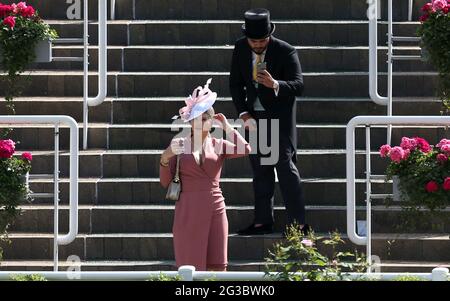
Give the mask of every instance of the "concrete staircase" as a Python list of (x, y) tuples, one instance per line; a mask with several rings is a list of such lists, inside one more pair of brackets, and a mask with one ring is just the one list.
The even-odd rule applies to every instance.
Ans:
[[(159, 155), (176, 133), (170, 130), (171, 119), (193, 88), (213, 76), (212, 89), (220, 93), (215, 108), (230, 118), (237, 118), (228, 88), (228, 73), (234, 41), (241, 35), (240, 29), (243, 12), (250, 7), (266, 7), (270, 10), (277, 26), (276, 36), (289, 42), (297, 47), (304, 72), (306, 89), (303, 97), (298, 99), (299, 163), (307, 205), (307, 217), (317, 232), (325, 234), (334, 230), (346, 233), (345, 160), (345, 125), (355, 115), (385, 115), (385, 108), (375, 105), (368, 97), (368, 27), (365, 0), (278, 0), (116, 0), (116, 21), (109, 21), (108, 98), (105, 103), (90, 110), (89, 150), (80, 153), (80, 234), (73, 244), (60, 248), (61, 266), (69, 255), (78, 255), (82, 260), (82, 270), (147, 270), (174, 269), (171, 229), (174, 206), (164, 200), (165, 191), (159, 186)], [(373, 215), (373, 253), (381, 257), (384, 271), (430, 271), (434, 266), (450, 263), (449, 225), (437, 230), (427, 226), (416, 233), (400, 234), (397, 230), (399, 208), (386, 209), (382, 204), (375, 204)], [(257, 237), (239, 237), (232, 233), (252, 220), (251, 169), (247, 158), (228, 161), (224, 167), (221, 183), (226, 200), (230, 225), (229, 256), (231, 270), (261, 270), (268, 248), (281, 239), (280, 234)], [(17, 114), (67, 114), (82, 123), (82, 64), (56, 62), (51, 64), (34, 66), (30, 85), (16, 102)], [(53, 218), (52, 200), (37, 200), (31, 204), (23, 204), (24, 213), (17, 221), (10, 234), (11, 244), (4, 244), (4, 261), (0, 263), (0, 270), (28, 270), (51, 269)], [(395, 115), (439, 115), (440, 104), (433, 98), (437, 75), (429, 65), (418, 62), (398, 62), (394, 74)], [(18, 149), (33, 151), (33, 173), (40, 174), (53, 172), (52, 128), (21, 127), (14, 130), (13, 137), (21, 142)], [(31, 1), (58, 31), (61, 37), (80, 37), (82, 33), (81, 21), (67, 21), (65, 0)], [(61, 231), (67, 231), (68, 175), (68, 155), (66, 150), (61, 159)], [(433, 142), (449, 134), (442, 130), (406, 128), (394, 130), (394, 143), (404, 135), (421, 135)], [(373, 168), (378, 175), (383, 173), (385, 164), (375, 152), (385, 141), (385, 130), (376, 128), (373, 132)], [(280, 191), (276, 188), (276, 229), (279, 233), (286, 222)], [(83, 52), (79, 46), (68, 45), (55, 47), (54, 56), (78, 56)], [(413, 35), (419, 22), (402, 22), (394, 24), (397, 35)], [(357, 180), (358, 218), (364, 219), (364, 182)], [(396, 1), (395, 20), (405, 20), (407, 15), (407, 1)], [(52, 183), (47, 180), (34, 180), (31, 185), (34, 192), (51, 191)], [(357, 152), (357, 177), (364, 178), (364, 157), (362, 151)], [(380, 72), (386, 72), (385, 49), (380, 49)], [(374, 188), (380, 192), (390, 192), (391, 186), (379, 181)], [(97, 48), (91, 50), (91, 71), (97, 68)], [(61, 147), (68, 150), (67, 129), (62, 129)], [(364, 144), (364, 131), (358, 131), (357, 146), (361, 151)], [(90, 25), (92, 44), (97, 43), (96, 23)], [(418, 18), (419, 7), (426, 1), (415, 1), (414, 20)], [(97, 79), (94, 75), (90, 79), (91, 94), (95, 93)], [(380, 24), (380, 44), (384, 45), (385, 24)], [(380, 91), (384, 94), (386, 90), (383, 73), (380, 79)], [(417, 47), (405, 46), (404, 53), (418, 51)], [(91, 16), (96, 16), (96, 1), (92, 1)], [(352, 250), (357, 247), (348, 242), (346, 249)], [(1, 105), (0, 114), (6, 114)]]

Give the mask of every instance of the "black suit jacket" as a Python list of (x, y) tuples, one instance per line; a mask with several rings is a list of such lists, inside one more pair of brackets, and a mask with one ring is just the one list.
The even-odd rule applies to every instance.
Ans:
[[(265, 56), (265, 61), (267, 64), (267, 71), (271, 74), (273, 78), (279, 82), (279, 91), (278, 96), (275, 96), (275, 90), (260, 84), (256, 90), (253, 83), (252, 72), (253, 68), (252, 63), (252, 51), (245, 36), (236, 41), (232, 59), (230, 75), (230, 87), (232, 99), (239, 114), (245, 111), (253, 113), (253, 105), (257, 95), (262, 105), (271, 118), (280, 120), (280, 135), (288, 135), (294, 149), (297, 150), (296, 109), (296, 97), (301, 96), (304, 88), (301, 66), (296, 49), (289, 44), (272, 36), (269, 43)], [(293, 159), (296, 163), (296, 154)]]

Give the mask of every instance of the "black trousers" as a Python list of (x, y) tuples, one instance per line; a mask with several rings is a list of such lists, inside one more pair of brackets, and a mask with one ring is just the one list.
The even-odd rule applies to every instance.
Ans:
[[(271, 155), (263, 154), (267, 151), (265, 150), (262, 155), (259, 141), (261, 123), (261, 119), (268, 119), (267, 115), (264, 111), (262, 112), (256, 112), (252, 114), (257, 123), (258, 133), (258, 146), (256, 154), (250, 154), (250, 160), (253, 171), (253, 185), (255, 200), (255, 224), (274, 224), (273, 209), (275, 185), (275, 174), (274, 169), (276, 169), (284, 203), (286, 208), (287, 213), (288, 223), (294, 223), (305, 224), (305, 204), (302, 191), (300, 174), (295, 164), (292, 159), (296, 152), (296, 149), (290, 141), (289, 136), (278, 129), (275, 132), (279, 134), (278, 149), (279, 147), (279, 156), (275, 159), (276, 163), (268, 165), (262, 164), (261, 159)], [(267, 125), (266, 137), (268, 146), (272, 146), (272, 140), (276, 143), (276, 139), (272, 139), (271, 135), (271, 123), (269, 119)], [(250, 134), (247, 131), (246, 135)]]

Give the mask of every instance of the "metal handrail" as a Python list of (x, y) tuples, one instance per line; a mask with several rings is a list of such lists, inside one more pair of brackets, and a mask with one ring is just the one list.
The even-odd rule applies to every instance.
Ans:
[(410, 21), (412, 20), (413, 8), (413, 1), (415, 0), (409, 0), (408, 7), (408, 20)]
[(89, 85), (88, 81), (89, 61), (89, 55), (88, 51), (89, 43), (88, 14), (88, 0), (84, 0), (84, 37), (83, 35), (84, 43), (84, 48), (83, 87), (83, 149), (87, 149), (88, 135), (89, 106), (96, 106), (102, 104), (106, 98), (107, 94), (107, 0), (98, 0), (98, 20), (99, 18), (98, 27), (98, 42), (99, 46), (98, 53), (98, 95), (92, 98), (88, 97)]
[[(418, 126), (433, 125), (446, 126), (450, 125), (450, 117), (444, 116), (357, 116), (350, 120), (346, 129), (346, 166), (347, 210), (347, 233), (350, 240), (357, 245), (366, 245), (367, 251), (367, 260), (371, 263), (371, 183), (370, 149), (371, 149), (370, 140), (370, 127), (376, 125), (411, 125)], [(361, 125), (366, 127), (366, 205), (366, 221), (367, 232), (365, 237), (361, 236), (356, 233), (356, 194), (355, 171), (355, 129)]]
[[(48, 115), (18, 115), (16, 116), (0, 116), (0, 124), (6, 124), (10, 125), (19, 124), (31, 124), (35, 125), (40, 124), (53, 124), (55, 127), (55, 156), (54, 177), (55, 185), (54, 202), (55, 206), (54, 219), (54, 269), (57, 270), (58, 266), (58, 245), (67, 245), (74, 241), (78, 232), (78, 197), (79, 145), (79, 139), (78, 126), (76, 122), (72, 117), (59, 115), (52, 116)], [(70, 179), (69, 190), (70, 188), (69, 207), (69, 232), (64, 235), (58, 235), (58, 213), (59, 191), (58, 185), (59, 179), (59, 124), (64, 124), (68, 126), (70, 130), (70, 173), (69, 175)]]
[(380, 105), (387, 106), (389, 101), (388, 97), (384, 97), (379, 95), (378, 88), (378, 27), (379, 5), (379, 0), (371, 0), (371, 2), (369, 1), (368, 17), (369, 21), (369, 93), (371, 98), (376, 104)]
[[(91, 281), (96, 280), (118, 281), (125, 280), (144, 281), (162, 276), (171, 277), (180, 277), (182, 281), (211, 280), (211, 279), (219, 281), (230, 280), (246, 280), (261, 281), (270, 280), (269, 276), (277, 276), (277, 272), (272, 272), (268, 274), (264, 272), (213, 272), (195, 271), (195, 267), (191, 266), (182, 266), (176, 271), (93, 271), (47, 272), (39, 271), (35, 272), (27, 271), (28, 272), (20, 271), (16, 272), (12, 271), (0, 272), (0, 280), (10, 280), (18, 276), (39, 275), (48, 280), (66, 281), (71, 280)], [(415, 277), (428, 281), (449, 281), (449, 268), (438, 267), (433, 269), (431, 273), (373, 273), (369, 274), (363, 273), (343, 273), (344, 278), (355, 280), (359, 280), (369, 276), (369, 280), (379, 280), (383, 281), (390, 280), (394, 280), (398, 277), (404, 276)], [(306, 273), (295, 273), (296, 276), (304, 276)]]
[[(387, 96), (385, 97), (380, 95), (378, 91), (378, 22), (380, 6), (380, 0), (368, 0), (369, 6), (367, 17), (368, 15), (369, 22), (369, 94), (372, 101), (379, 105), (387, 106), (387, 116), (393, 116), (393, 64), (394, 60), (420, 60), (421, 56), (408, 56), (394, 55), (393, 50), (394, 50), (393, 43), (395, 41), (417, 41), (416, 37), (394, 37), (393, 32), (393, 5), (392, 0), (388, 0), (388, 31), (387, 35), (388, 39), (387, 44), (388, 44), (387, 61), (388, 66), (387, 79)], [(409, 0), (408, 7), (408, 20), (412, 21), (413, 0)], [(388, 125), (387, 136), (387, 143), (389, 144), (391, 140), (392, 127)]]

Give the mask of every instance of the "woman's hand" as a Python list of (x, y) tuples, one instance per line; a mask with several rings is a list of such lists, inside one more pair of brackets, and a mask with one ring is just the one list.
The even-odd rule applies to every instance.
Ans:
[(233, 130), (233, 128), (229, 122), (228, 121), (225, 115), (221, 113), (219, 113), (214, 115), (214, 119), (218, 121), (219, 126), (227, 132), (228, 132), (231, 130)]
[(184, 138), (173, 138), (171, 142), (170, 146), (165, 150), (161, 156), (161, 161), (163, 164), (167, 164), (171, 158), (177, 155), (184, 153)]

